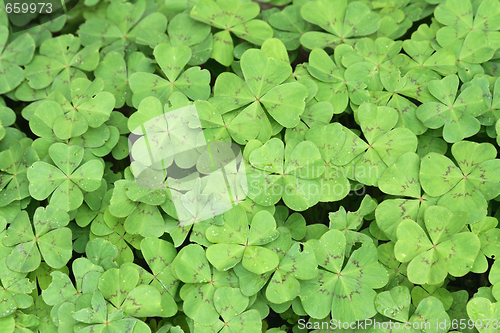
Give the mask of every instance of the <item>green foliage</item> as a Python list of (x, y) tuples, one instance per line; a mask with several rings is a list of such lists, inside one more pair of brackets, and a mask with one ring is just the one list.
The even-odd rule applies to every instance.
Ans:
[(500, 314), (500, 158), (500, 0), (102, 0), (83, 0), (66, 13), (40, 25), (15, 33), (5, 1), (0, 0), (0, 333), (84, 333), (99, 332), (158, 333), (359, 332), (363, 333), (428, 332), (498, 333)]

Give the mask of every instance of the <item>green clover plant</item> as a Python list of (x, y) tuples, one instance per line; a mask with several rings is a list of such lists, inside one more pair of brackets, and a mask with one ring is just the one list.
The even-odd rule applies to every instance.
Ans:
[(500, 138), (500, 0), (84, 0), (54, 6), (48, 14), (50, 4), (0, 1), (0, 333), (259, 333), (302, 332), (391, 333), (497, 333), (500, 319), (500, 168), (498, 157)]
[(219, 0), (215, 1), (211, 0), (201, 0), (190, 10), (190, 15), (194, 19), (210, 25), (221, 30), (213, 35), (213, 48), (211, 57), (220, 63), (225, 66), (230, 66), (233, 60), (233, 50), (234, 46), (231, 33), (254, 44), (261, 45), (267, 39), (273, 37), (273, 31), (269, 25), (261, 20), (255, 19), (259, 13), (259, 8), (258, 4), (252, 2), (236, 0), (237, 1)]
[(398, 240), (394, 249), (396, 257), (400, 262), (409, 262), (407, 270), (409, 279), (412, 283), (425, 284), (437, 284), (443, 282), (448, 273), (454, 276), (462, 276), (471, 270), (480, 248), (480, 242), (477, 236), (470, 232), (460, 232), (467, 222), (467, 217), (465, 213), (461, 212), (452, 213), (449, 209), (439, 206), (431, 206), (425, 210), (425, 226), (429, 236), (425, 232), (417, 223), (409, 219), (402, 221), (399, 225), (397, 231)]

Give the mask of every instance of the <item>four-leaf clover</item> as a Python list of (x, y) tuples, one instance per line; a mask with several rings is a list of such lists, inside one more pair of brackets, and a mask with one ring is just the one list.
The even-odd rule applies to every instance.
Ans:
[(102, 162), (94, 159), (87, 162), (80, 166), (84, 156), (84, 149), (78, 146), (69, 146), (62, 143), (55, 143), (50, 146), (48, 153), (52, 161), (55, 165), (42, 161), (36, 162), (29, 167), (27, 172), (27, 176), (30, 183), (29, 188), (30, 195), (37, 200), (43, 200), (50, 196), (50, 203), (57, 207), (66, 211), (70, 211), (79, 207), (83, 201), (83, 195), (82, 190), (89, 192), (96, 190), (101, 184), (101, 179), (103, 175), (104, 167)]

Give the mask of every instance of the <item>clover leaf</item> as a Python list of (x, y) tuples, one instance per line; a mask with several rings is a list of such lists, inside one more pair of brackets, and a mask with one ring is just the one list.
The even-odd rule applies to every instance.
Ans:
[[(71, 96), (65, 97), (60, 91), (55, 91), (49, 95), (45, 100), (32, 104), (33, 108), (25, 113), (30, 122), (30, 127), (33, 132), (41, 137), (55, 141), (62, 141), (73, 137), (82, 136), (82, 140), (90, 139), (87, 143), (86, 147), (98, 148), (110, 137), (110, 129), (102, 125), (109, 119), (115, 104), (115, 98), (111, 93), (102, 91), (104, 86), (103, 80), (99, 78), (91, 82), (85, 78), (79, 78), (72, 81), (70, 88), (70, 92)], [(83, 136), (91, 126), (91, 131), (90, 135)], [(102, 135), (104, 138), (96, 138)]]
[(472, 321), (478, 325), (474, 327), (481, 333), (493, 333), (499, 329), (495, 326), (493, 322), (487, 319), (494, 318), (499, 318), (500, 314), (500, 307), (498, 302), (493, 302), (488, 299), (484, 297), (473, 297), (467, 304), (467, 313)]
[(409, 56), (404, 55), (406, 62), (404, 66), (404, 70), (410, 70), (414, 68), (427, 68), (433, 70), (442, 75), (446, 76), (457, 72), (456, 61), (455, 56), (452, 50), (448, 48), (443, 48), (436, 50), (434, 49), (429, 41), (405, 40), (403, 43), (403, 49)]
[(276, 224), (272, 215), (266, 211), (258, 212), (253, 218), (249, 226), (246, 214), (243, 209), (238, 206), (224, 213), (224, 224), (221, 226), (211, 226), (207, 229), (206, 234), (207, 239), (214, 244), (208, 247), (206, 252), (207, 258), (214, 267), (220, 271), (225, 271), (233, 267), (241, 261), (244, 267), (255, 274), (262, 274), (276, 268), (279, 264), (279, 260), (275, 253), (261, 246), (277, 238), (279, 234), (276, 228)]
[(139, 275), (137, 269), (130, 265), (123, 265), (119, 268), (112, 268), (106, 271), (100, 276), (98, 284), (99, 290), (102, 294), (115, 308), (122, 309), (124, 314), (136, 317), (156, 316), (161, 314), (161, 296), (159, 291), (152, 286), (148, 285), (140, 284)]
[(299, 213), (293, 213), (289, 216), (289, 211), (287, 207), (281, 205), (276, 207), (274, 217), (278, 226), (283, 226), (289, 230), (293, 239), (299, 241), (304, 238), (306, 230), (306, 221), (304, 217)]
[(331, 163), (332, 158), (339, 153), (344, 144), (346, 135), (343, 130), (343, 126), (338, 123), (325, 125), (320, 125), (310, 128), (305, 135), (306, 140), (313, 142), (318, 147), (325, 166), (325, 170), (320, 180), (321, 184), (320, 194), (321, 192), (320, 202), (329, 202), (341, 200), (348, 195), (351, 187), (349, 181), (342, 172), (340, 172), (339, 168), (332, 164)]
[(115, 105), (116, 100), (111, 93), (104, 91), (104, 81), (98, 77), (92, 82), (84, 78), (73, 79), (70, 86), (71, 92), (71, 102), (59, 93), (55, 92), (48, 96), (46, 100), (52, 100), (60, 104), (59, 108), (52, 103), (53, 113), (63, 111), (63, 115), (59, 116), (54, 120), (53, 129), (54, 134), (62, 140), (81, 135), (87, 131), (88, 127), (95, 128), (99, 127), (108, 120)]
[(102, 7), (103, 15), (89, 18), (79, 27), (77, 32), (81, 40), (83, 45), (87, 46), (99, 42), (104, 46), (103, 53), (107, 53), (115, 51), (121, 54), (128, 53), (135, 51), (137, 39), (144, 38), (144, 44), (148, 42), (151, 34), (154, 36), (160, 33), (164, 33), (167, 27), (167, 19), (162, 13), (156, 12), (149, 13), (147, 7), (147, 2), (144, 0), (140, 0), (134, 3), (119, 1), (112, 1), (107, 8)]
[(482, 98), (482, 92), (480, 87), (476, 85), (472, 85), (467, 88), (455, 99), (456, 94), (458, 87), (458, 77), (455, 75), (450, 75), (439, 81), (431, 81), (429, 84), (429, 90), (440, 102), (426, 102), (417, 108), (417, 117), (428, 127), (433, 129), (443, 127), (443, 138), (448, 142), (453, 143), (469, 137), (477, 133), (480, 128), (480, 123), (475, 117), (480, 115), (487, 110)]
[(372, 10), (379, 14), (381, 18), (380, 27), (375, 35), (379, 37), (384, 36), (393, 39), (397, 39), (403, 36), (413, 24), (414, 21), (417, 21), (427, 15), (423, 11), (428, 4), (420, 3), (416, 3), (408, 4), (403, 1), (383, 1), (379, 2), (370, 3)]
[(491, 269), (489, 273), (488, 279), (492, 285), (491, 291), (493, 296), (497, 299), (500, 297), (500, 283), (499, 285), (500, 280), (499, 275), (500, 277), (500, 271), (499, 266), (497, 261), (495, 261), (491, 267)]
[[(245, 52), (241, 59), (241, 67), (245, 81), (233, 73), (224, 73), (218, 76), (214, 86), (214, 98), (212, 102), (223, 113), (246, 106), (243, 112), (250, 112), (259, 118), (260, 133), (257, 138), (262, 141), (268, 140), (273, 130), (271, 126), (295, 127), (300, 121), (299, 117), (304, 111), (304, 101), (307, 96), (307, 88), (298, 82), (282, 83), (292, 74), (292, 67), (287, 63), (267, 56), (263, 50), (251, 49)], [(272, 125), (273, 121), (279, 124)]]
[(334, 108), (334, 114), (340, 114), (347, 108), (349, 100), (356, 104), (361, 104), (368, 99), (368, 95), (365, 90), (366, 86), (363, 82), (355, 80), (350, 80), (345, 77), (345, 68), (336, 65), (330, 56), (322, 49), (313, 49), (309, 56), (309, 62), (307, 68), (310, 74), (321, 82), (317, 82), (318, 90), (316, 97), (319, 101), (327, 101), (331, 102)]
[(266, 22), (254, 18), (259, 15), (259, 5), (256, 3), (237, 0), (230, 1), (228, 0), (200, 0), (191, 10), (190, 14), (193, 19), (203, 22), (221, 30), (213, 35), (213, 48), (211, 56), (215, 60), (225, 66), (230, 66), (233, 61), (233, 51), (234, 45), (230, 31), (237, 36), (254, 44), (261, 45), (267, 39), (273, 37), (273, 30)]
[(400, 321), (406, 321), (409, 316), (410, 305), (411, 301), (411, 297), (408, 288), (401, 286), (397, 286), (388, 291), (385, 291), (377, 295), (375, 302), (375, 306), (378, 312), (387, 317)]
[(409, 288), (413, 288), (413, 284), (407, 280), (407, 263), (400, 263), (395, 257), (394, 253), (394, 249), (395, 243), (391, 241), (380, 245), (377, 248), (378, 257), (380, 262), (386, 269), (389, 275), (389, 283), (385, 286), (385, 290), (389, 290), (397, 286), (405, 286)]
[(231, 142), (231, 137), (235, 142), (243, 144), (257, 136), (260, 128), (256, 122), (257, 118), (253, 113), (246, 110), (242, 112), (238, 111), (233, 111), (223, 114), (221, 114), (219, 110), (209, 102), (201, 101), (195, 102), (196, 109), (200, 118), (200, 124), (202, 128), (204, 128), (203, 132), (207, 143), (216, 142)]
[(292, 245), (278, 265), (266, 289), (266, 297), (271, 303), (282, 304), (294, 299), (300, 294), (300, 284), (299, 280), (306, 281), (315, 277), (318, 273), (316, 258), (314, 253), (314, 249), (306, 243), (302, 244), (297, 242)]
[(409, 129), (401, 127), (394, 128), (398, 120), (398, 115), (396, 110), (392, 108), (383, 106), (379, 107), (371, 103), (363, 103), (358, 110), (358, 119), (363, 133), (368, 143), (366, 143), (350, 130), (345, 127), (346, 139), (343, 149), (330, 161), (335, 165), (340, 166), (344, 166), (349, 163), (353, 169), (354, 179), (365, 185), (377, 185), (380, 175), (402, 155), (407, 152), (413, 152), (416, 150), (418, 141), (413, 133)]
[(213, 39), (210, 26), (199, 21), (197, 21), (192, 18), (186, 13), (179, 13), (170, 22), (167, 30), (172, 46), (184, 45), (190, 47), (193, 53), (192, 57), (188, 63), (189, 65), (194, 66), (203, 64), (208, 60), (212, 52), (213, 46)]
[(493, 145), (486, 143), (479, 144), (474, 142), (462, 141), (454, 144), (451, 150), (453, 155), (458, 163), (459, 168), (448, 157), (431, 152), (422, 159), (420, 171), (420, 182), (423, 190), (429, 195), (435, 197), (440, 197), (437, 204), (448, 208), (453, 211), (465, 211), (468, 215), (468, 224), (483, 220), (486, 215), (487, 201), (498, 196), (500, 189), (498, 181), (498, 174), (493, 170), (497, 170), (498, 161), (496, 157), (496, 150)]
[(435, 285), (428, 285), (416, 286), (412, 289), (411, 293), (414, 305), (418, 306), (421, 301), (429, 296), (433, 296), (439, 299), (442, 303), (446, 312), (449, 310), (453, 303), (453, 297), (449, 291), (446, 288), (443, 283), (440, 283)]
[(80, 50), (81, 43), (79, 38), (70, 34), (66, 34), (53, 38), (45, 40), (40, 46), (39, 55), (36, 55), (30, 63), (25, 67), (24, 74), (28, 81), (29, 86), (34, 89), (42, 89), (52, 85), (52, 90), (58, 90), (64, 93), (68, 92), (68, 85), (74, 77), (85, 77), (84, 71), (91, 71), (95, 69), (99, 62), (99, 54), (100, 42), (90, 44)]
[(274, 37), (281, 40), (288, 50), (295, 50), (299, 48), (300, 44), (300, 39), (303, 34), (311, 30), (312, 30), (312, 25), (303, 19), (300, 13), (301, 9), (301, 5), (293, 4), (287, 6), (281, 11), (271, 14), (266, 21), (274, 28)]
[(308, 2), (302, 5), (301, 12), (302, 17), (307, 21), (320, 27), (327, 32), (306, 32), (300, 39), (302, 45), (309, 49), (330, 47), (334, 48), (338, 45), (343, 43), (354, 44), (357, 38), (375, 33), (378, 29), (380, 24), (380, 18), (377, 13), (372, 12), (368, 6), (361, 2), (356, 1), (350, 2), (343, 0), (321, 0)]
[(460, 212), (452, 213), (449, 209), (439, 206), (431, 206), (425, 210), (425, 227), (430, 237), (430, 241), (423, 228), (415, 222), (408, 219), (401, 222), (398, 227), (397, 232), (398, 241), (396, 243), (394, 251), (397, 259), (402, 262), (410, 262), (408, 266), (408, 278), (412, 283), (423, 284), (437, 284), (443, 282), (448, 273), (453, 276), (463, 276), (471, 270), (480, 248), (479, 238), (471, 232), (460, 232), (467, 222), (466, 213)]
[(426, 208), (431, 205), (436, 203), (438, 199), (430, 197), (426, 194), (421, 195), (420, 174), (420, 160), (419, 155), (409, 152), (402, 155), (393, 165), (386, 169), (380, 178), (378, 184), (379, 188), (384, 192), (391, 195), (407, 197), (406, 199), (395, 199), (385, 200), (377, 207), (376, 214), (376, 219), (378, 227), (382, 230), (387, 237), (395, 242), (397, 240), (396, 233), (399, 223), (406, 218), (416, 221), (419, 225), (423, 227), (423, 215)]
[(436, 36), (439, 43), (444, 46), (454, 43), (456, 40), (464, 38), (470, 31), (475, 30), (487, 33), (489, 36), (493, 37), (498, 29), (498, 19), (500, 11), (500, 7), (497, 1), (487, 0), (475, 5), (474, 11), (470, 0), (459, 1), (455, 0), (448, 0), (443, 2), (435, 9), (435, 19), (445, 26), (437, 31)]
[[(467, 313), (466, 307), (469, 299), (469, 296), (465, 290), (461, 290), (459, 291), (451, 293), (453, 300), (452, 307), (448, 311), (451, 321), (455, 320), (459, 322), (461, 320), (466, 320), (466, 321), (470, 319)], [(468, 327), (461, 332), (467, 333), (475, 331), (474, 327)]]
[(62, 143), (53, 143), (48, 150), (49, 157), (55, 165), (40, 161), (34, 163), (28, 168), (27, 177), (30, 183), (29, 188), (30, 195), (37, 200), (43, 200), (51, 195), (49, 202), (58, 208), (68, 211), (78, 208), (83, 203), (83, 195), (82, 190), (89, 192), (96, 190), (100, 186), (104, 168), (102, 163), (97, 160), (91, 160), (80, 166), (83, 159), (84, 152), (83, 148), (76, 146), (69, 146)]
[(179, 286), (179, 281), (176, 280), (172, 274), (170, 265), (174, 258), (177, 252), (172, 244), (163, 240), (154, 238), (146, 238), (141, 241), (141, 250), (153, 274), (151, 285), (158, 289), (161, 295), (162, 316), (169, 317), (174, 315), (177, 311), (177, 305), (174, 299)]
[(9, 31), (6, 26), (0, 25), (0, 94), (5, 94), (15, 89), (24, 79), (23, 71), (20, 66), (25, 66), (31, 62), (35, 48), (35, 42), (30, 34), (24, 34), (7, 44), (9, 35)]
[(118, 252), (117, 248), (107, 240), (99, 238), (97, 238), (88, 242), (85, 247), (85, 252), (88, 260), (95, 265), (99, 265), (105, 269), (108, 269), (112, 267), (118, 267), (117, 263), (115, 262)]
[(4, 318), (13, 314), (18, 309), (24, 309), (30, 307), (33, 303), (33, 299), (29, 294), (36, 288), (36, 284), (25, 277), (10, 279), (6, 278), (4, 274), (0, 282), (2, 289), (0, 292), (0, 298), (2, 301), (0, 307), (0, 318)]
[[(123, 218), (118, 218), (110, 214), (107, 204), (109, 203), (110, 195), (106, 196), (105, 210), (101, 217), (93, 221), (91, 227), (91, 232), (88, 239), (93, 240), (98, 237), (108, 241), (112, 244), (117, 247), (118, 251), (115, 261), (120, 265), (129, 262), (133, 262), (134, 256), (131, 247), (139, 250), (140, 243), (143, 238), (139, 235), (131, 234), (125, 231)], [(106, 193), (111, 195), (111, 192)]]
[(314, 278), (301, 283), (300, 298), (305, 312), (313, 318), (322, 319), (330, 313), (333, 319), (350, 322), (369, 318), (376, 314), (374, 300), (377, 294), (373, 289), (382, 288), (388, 281), (388, 276), (386, 270), (377, 260), (377, 252), (373, 243), (365, 243), (358, 249), (353, 252), (344, 266), (346, 240), (345, 236), (338, 230), (334, 229), (327, 232), (318, 240), (309, 240), (315, 251), (318, 263), (324, 269), (320, 269), (318, 275)]
[(472, 272), (479, 273), (483, 273), (488, 269), (489, 265), (487, 262), (486, 257), (491, 258), (496, 258), (500, 257), (498, 242), (500, 238), (500, 229), (496, 228), (498, 221), (496, 218), (487, 216), (484, 220), (478, 222), (470, 225), (471, 232), (475, 233), (479, 238), (481, 242), (481, 249), (479, 254), (473, 267)]
[(372, 242), (372, 240), (369, 236), (357, 231), (362, 227), (365, 216), (371, 214), (377, 206), (377, 202), (368, 195), (365, 195), (357, 211), (353, 212), (346, 212), (344, 207), (341, 207), (338, 211), (329, 213), (329, 229), (336, 229), (340, 231), (344, 234), (346, 241), (346, 256), (350, 253), (353, 246), (357, 241), (363, 243), (368, 242)]
[(144, 237), (160, 237), (165, 231), (165, 223), (157, 206), (130, 199), (127, 195), (128, 186), (134, 181), (121, 179), (116, 182), (110, 202), (109, 210), (112, 215), (118, 218), (125, 218), (123, 225), (124, 231), (130, 234), (134, 235), (138, 234)]
[(121, 108), (125, 103), (130, 106), (132, 105), (132, 92), (129, 85), (129, 80), (132, 74), (137, 72), (154, 73), (154, 67), (151, 60), (142, 53), (138, 52), (134, 52), (129, 55), (127, 61), (117, 52), (109, 52), (103, 59), (96, 68), (94, 72), (95, 76), (104, 79), (104, 91), (107, 91), (113, 94), (116, 100), (115, 108)]
[[(238, 277), (240, 284), (240, 289), (245, 296), (252, 296), (256, 294), (265, 286), (267, 282), (275, 272), (271, 271), (261, 274), (255, 274), (244, 268), (242, 264), (240, 263), (234, 267), (234, 271)], [(280, 261), (282, 261), (288, 251), (292, 246), (292, 240), (291, 233), (286, 227), (278, 227), (279, 235), (275, 240), (263, 246), (276, 254)], [(285, 306), (290, 304), (290, 301), (285, 301), (287, 302), (280, 304)], [(307, 257), (310, 254), (306, 251)], [(293, 255), (294, 251), (289, 254)], [(291, 296), (296, 292), (292, 292)], [(276, 305), (278, 304), (272, 303)]]
[(73, 319), (83, 324), (78, 332), (83, 332), (102, 331), (102, 332), (114, 330), (124, 332), (151, 332), (148, 326), (143, 321), (132, 318), (126, 318), (124, 315), (124, 310), (122, 309), (109, 312), (106, 307), (107, 305), (102, 293), (97, 289), (92, 296), (91, 303), (91, 307), (87, 307), (79, 310), (72, 314)]
[(389, 82), (393, 84), (398, 81), (399, 75), (399, 68), (403, 62), (403, 57), (399, 53), (402, 47), (402, 42), (398, 41), (394, 41), (385, 37), (380, 37), (375, 40), (368, 38), (362, 38), (356, 44), (354, 50), (342, 53), (342, 63), (346, 70), (344, 75), (347, 81), (361, 81), (367, 85), (367, 89), (373, 91), (383, 90), (384, 82), (387, 87)]
[(194, 326), (196, 331), (204, 331), (230, 333), (242, 332), (243, 333), (249, 333), (263, 330), (262, 329), (262, 322), (258, 311), (254, 309), (250, 309), (246, 311), (249, 301), (248, 297), (244, 296), (238, 288), (224, 287), (219, 287), (214, 293), (214, 305), (217, 312), (222, 318), (222, 322), (219, 318), (214, 324), (209, 326), (195, 321)]
[(318, 149), (314, 143), (307, 141), (301, 142), (290, 140), (285, 147), (281, 140), (273, 138), (250, 154), (249, 160), (254, 169), (248, 171), (249, 190), (248, 196), (257, 203), (266, 206), (275, 204), (282, 198), (287, 206), (298, 211), (302, 211), (316, 204), (321, 197), (319, 178), (324, 171), (324, 162)]
[[(445, 310), (440, 300), (436, 297), (430, 296), (421, 301), (412, 316), (409, 315), (410, 301), (409, 292), (406, 287), (396, 287), (388, 291), (383, 292), (377, 295), (375, 302), (378, 312), (387, 317), (395, 320), (400, 323), (399, 328), (392, 330), (398, 332), (423, 332), (420, 328), (424, 328), (432, 327), (434, 332), (445, 333), (449, 330), (448, 324), (443, 325), (438, 323), (446, 323), (450, 321), (450, 317)], [(380, 330), (373, 328), (369, 332), (388, 332), (388, 329)], [(392, 326), (398, 326), (392, 321)]]
[(41, 256), (48, 265), (54, 268), (61, 268), (68, 262), (72, 254), (71, 233), (70, 229), (65, 227), (69, 221), (68, 215), (63, 211), (53, 206), (49, 205), (46, 209), (42, 207), (38, 207), (33, 218), (34, 234), (30, 221), (30, 219), (26, 211), (20, 212), (7, 230), (7, 234), (3, 241), (4, 245), (10, 246), (16, 245), (11, 254), (6, 258), (6, 262), (9, 268), (18, 272), (28, 272), (36, 270), (41, 262)]
[(419, 175), (420, 157), (415, 153), (409, 152), (400, 156), (398, 160), (392, 165), (386, 169), (379, 179), (378, 186), (383, 192), (394, 195), (416, 198), (420, 198), (421, 194), (421, 190), (419, 180)]
[(218, 288), (225, 287), (236, 287), (239, 279), (231, 272), (220, 272), (212, 268), (205, 256), (205, 252), (201, 246), (196, 244), (191, 244), (182, 248), (172, 263), (172, 272), (174, 276), (186, 284), (180, 289), (180, 295), (184, 302), (183, 310), (188, 317), (192, 318), (195, 322), (199, 322), (205, 325), (212, 325), (216, 323), (219, 317), (216, 307), (214, 293)]
[(0, 207), (3, 207), (16, 200), (21, 200), (29, 196), (28, 181), (26, 174), (28, 166), (38, 159), (38, 157), (32, 147), (28, 146), (30, 139), (24, 139), (20, 141), (13, 139), (10, 143), (10, 149), (0, 152)]
[(210, 92), (210, 73), (205, 69), (201, 69), (195, 66), (184, 71), (184, 68), (192, 56), (192, 52), (189, 47), (182, 45), (173, 47), (164, 43), (156, 46), (153, 53), (157, 62), (163, 73), (165, 78), (158, 76), (159, 75), (143, 72), (136, 72), (129, 77), (130, 87), (133, 93), (132, 102), (136, 108), (143, 99), (149, 96), (153, 96), (159, 98), (163, 104), (166, 104), (169, 97), (176, 91), (180, 91), (188, 97), (193, 100), (199, 99), (204, 100), (208, 99)]
[(7, 130), (5, 129), (15, 123), (16, 117), (16, 116), (13, 110), (5, 106), (5, 102), (1, 97), (0, 100), (0, 140), (1, 140), (5, 137)]

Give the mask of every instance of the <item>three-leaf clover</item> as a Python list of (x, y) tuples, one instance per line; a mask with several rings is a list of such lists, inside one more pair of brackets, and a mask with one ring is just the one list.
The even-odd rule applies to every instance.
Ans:
[(427, 232), (415, 222), (409, 219), (402, 221), (399, 225), (397, 231), (398, 240), (394, 249), (396, 257), (400, 262), (410, 262), (407, 267), (408, 279), (414, 284), (437, 284), (443, 282), (448, 274), (459, 277), (469, 272), (473, 266), (480, 249), (480, 240), (476, 235), (470, 232), (460, 232), (467, 223), (467, 215), (463, 212), (452, 213), (449, 209), (439, 206), (432, 206), (426, 209), (424, 218)]
[(347, 196), (351, 188), (349, 180), (345, 176), (339, 169), (339, 168), (331, 163), (332, 158), (338, 154), (345, 142), (346, 133), (343, 130), (343, 126), (339, 123), (324, 125), (318, 125), (311, 128), (306, 133), (305, 138), (309, 141), (313, 142), (318, 148), (324, 162), (325, 168), (320, 180), (320, 190), (321, 196), (319, 202), (330, 202), (340, 200)]
[(366, 84), (368, 90), (375, 91), (382, 91), (384, 86), (389, 87), (389, 84), (393, 84), (398, 81), (400, 73), (399, 68), (403, 62), (403, 56), (399, 53), (402, 47), (402, 42), (398, 41), (394, 41), (385, 37), (380, 37), (375, 40), (368, 38), (362, 38), (356, 44), (354, 50), (342, 53), (342, 65), (346, 68), (344, 76), (347, 81), (360, 81)]
[(91, 241), (97, 238), (101, 238), (108, 241), (112, 244), (117, 247), (118, 251), (115, 261), (120, 265), (129, 262), (133, 262), (134, 258), (134, 255), (131, 248), (139, 249), (140, 243), (143, 238), (139, 235), (131, 234), (125, 231), (123, 218), (117, 218), (110, 213), (107, 205), (111, 196), (111, 191), (107, 193), (104, 214), (93, 221), (91, 227), (91, 232), (88, 237)]
[(211, 57), (220, 63), (225, 66), (230, 66), (233, 61), (233, 53), (234, 45), (230, 31), (238, 37), (246, 40), (254, 44), (261, 45), (267, 39), (273, 37), (273, 30), (267, 23), (261, 20), (255, 19), (259, 14), (260, 8), (257, 3), (238, 0), (200, 0), (191, 10), (190, 14), (192, 18), (210, 25), (222, 30), (213, 35), (213, 48)]
[(0, 285), (2, 289), (0, 292), (0, 317), (2, 319), (15, 313), (16, 309), (22, 309), (30, 307), (33, 303), (33, 299), (29, 294), (36, 288), (36, 284), (25, 277), (18, 279), (12, 279), (2, 278)]
[(141, 101), (149, 96), (156, 96), (163, 104), (167, 103), (169, 97), (176, 91), (180, 91), (192, 100), (206, 100), (210, 95), (210, 73), (205, 69), (196, 66), (183, 70), (193, 55), (190, 48), (184, 45), (175, 46), (175, 47), (162, 43), (155, 47), (153, 54), (165, 77), (145, 72), (137, 72), (131, 75), (129, 79), (131, 89), (133, 93), (132, 102), (135, 107), (138, 107)]
[(37, 200), (44, 200), (52, 194), (50, 198), (50, 203), (57, 207), (66, 211), (70, 211), (79, 207), (83, 201), (83, 195), (82, 190), (89, 192), (94, 191), (100, 187), (104, 169), (103, 163), (98, 160), (90, 160), (80, 166), (84, 156), (84, 148), (77, 146), (69, 146), (62, 143), (53, 143), (48, 150), (48, 154), (55, 165), (42, 161), (36, 162), (29, 167), (27, 172), (27, 176), (30, 183), (29, 188), (30, 195)]
[(65, 227), (69, 222), (69, 217), (67, 213), (49, 204), (46, 208), (40, 207), (35, 211), (33, 219), (34, 232), (27, 211), (21, 211), (16, 217), (7, 230), (6, 236), (3, 240), (4, 245), (9, 246), (17, 245), (6, 259), (7, 266), (11, 269), (18, 272), (28, 272), (36, 270), (41, 262), (41, 256), (50, 267), (57, 268), (61, 268), (68, 262), (72, 255), (72, 243), (71, 230)]
[(447, 48), (443, 48), (436, 50), (433, 48), (430, 42), (425, 40), (423, 41), (409, 39), (404, 41), (402, 45), (404, 50), (409, 55), (402, 55), (405, 59), (405, 63), (403, 67), (405, 71), (413, 69), (422, 68), (430, 69), (442, 75), (450, 75), (457, 72), (455, 55), (451, 49)]

